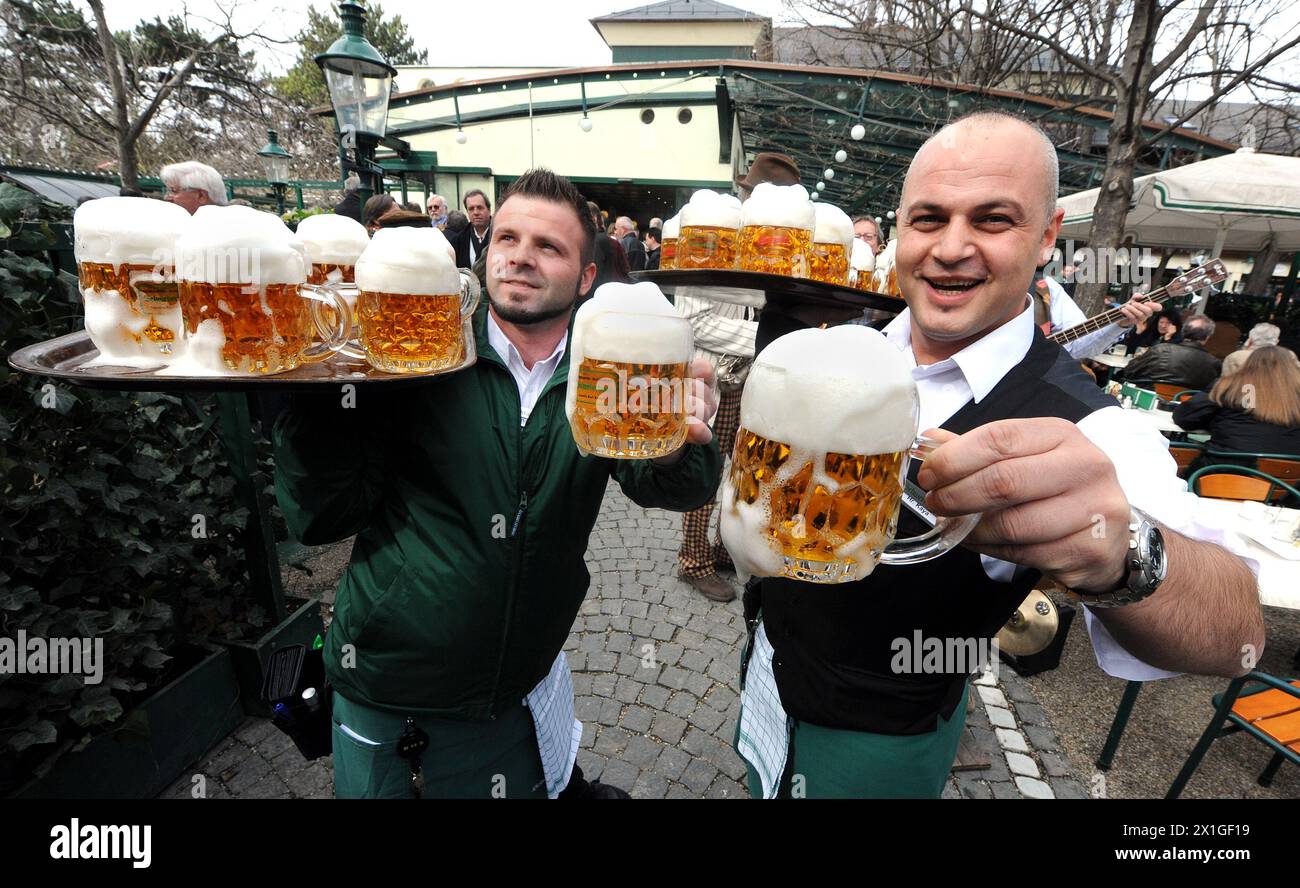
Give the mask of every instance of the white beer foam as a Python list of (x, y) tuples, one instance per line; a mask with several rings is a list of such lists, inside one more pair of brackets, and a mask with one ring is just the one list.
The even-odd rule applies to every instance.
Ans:
[(84, 366), (125, 366), (139, 368), (152, 368), (160, 366), (169, 358), (160, 353), (156, 344), (144, 336), (144, 329), (148, 326), (149, 318), (140, 316), (134, 311), (126, 298), (116, 290), (86, 289), (82, 291), (85, 312), (84, 327), (100, 354)]
[(816, 225), (815, 204), (809, 200), (807, 189), (800, 185), (781, 186), (766, 182), (757, 184), (748, 200), (744, 202), (741, 214), (741, 227), (754, 226), (783, 227), (813, 231)]
[(816, 452), (832, 452), (869, 455), (907, 450), (917, 433), (917, 392), (907, 362), (880, 332), (858, 325), (846, 325), (834, 328), (797, 330), (773, 341), (757, 356), (746, 383), (741, 406), (740, 425), (768, 439)]
[(304, 244), (309, 262), (322, 264), (353, 265), (369, 245), (370, 240), (365, 227), (350, 217), (331, 213), (309, 216), (299, 222), (296, 234)]
[(839, 243), (849, 250), (854, 237), (852, 221), (844, 211), (829, 203), (818, 202), (813, 204), (815, 215), (815, 226), (813, 238), (815, 243), (832, 244)]
[(875, 253), (869, 244), (859, 238), (854, 238), (850, 259), (851, 268), (862, 273), (868, 273), (873, 271), (875, 267)]
[(693, 352), (693, 338), (690, 324), (681, 318), (656, 284), (644, 281), (633, 284), (610, 282), (602, 285), (576, 312), (570, 346), (569, 380), (566, 395), (566, 414), (571, 420), (576, 406), (577, 384), (581, 362), (587, 357), (625, 362), (663, 364), (691, 362)]
[(157, 376), (237, 376), (224, 362), (222, 354), (226, 339), (221, 320), (209, 317), (198, 324), (194, 333), (187, 336), (183, 352), (167, 366), (157, 372)]
[(191, 221), (190, 215), (180, 206), (157, 199), (113, 196), (89, 200), (74, 211), (74, 253), (77, 261), (118, 265), (127, 264), (174, 265), (176, 240)]
[(663, 240), (678, 237), (680, 228), (680, 213), (664, 222), (661, 232)]
[(177, 274), (179, 279), (213, 284), (238, 283), (265, 286), (276, 284), (300, 284), (306, 281), (308, 265), (304, 246), (277, 215), (246, 207), (206, 205), (198, 209), (177, 243)]
[(677, 217), (681, 227), (709, 227), (739, 229), (741, 216), (741, 205), (738, 198), (708, 190), (698, 190), (691, 197), (689, 202), (682, 208)]
[(432, 227), (399, 227), (378, 230), (355, 265), (355, 280), (358, 289), (370, 292), (423, 295), (459, 295), (462, 283), (454, 261), (454, 250), (440, 230)]
[(897, 239), (889, 240), (885, 247), (876, 257), (875, 264), (874, 278), (876, 290), (882, 293), (887, 285), (889, 272), (894, 268), (897, 243)]

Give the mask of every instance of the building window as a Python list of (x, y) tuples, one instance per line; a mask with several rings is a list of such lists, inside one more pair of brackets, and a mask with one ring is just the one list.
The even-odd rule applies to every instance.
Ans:
[(693, 117), (692, 111), (688, 108), (683, 108), (678, 111), (677, 119), (682, 125), (689, 124)]
[(642, 111), (640, 117), (642, 123), (647, 125), (652, 123), (655, 117), (655, 113), (653, 109), (647, 108)]

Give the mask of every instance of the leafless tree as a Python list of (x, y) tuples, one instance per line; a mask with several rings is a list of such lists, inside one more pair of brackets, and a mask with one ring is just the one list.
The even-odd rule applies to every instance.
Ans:
[[(1253, 98), (1261, 109), (1245, 122), (1278, 130), (1287, 130), (1299, 111), (1294, 102), (1300, 23), (1288, 0), (1086, 0), (988, 0), (977, 5), (967, 0), (787, 0), (789, 8), (811, 29), (821, 32), (820, 45), (852, 56), (854, 46), (870, 45), (879, 67), (980, 86), (1008, 88), (1111, 113), (1100, 192), (1089, 240), (1095, 249), (1120, 246), (1137, 166), (1157, 142), (1229, 97)], [(1080, 285), (1075, 295), (1085, 312), (1096, 313), (1104, 296), (1104, 284)], [(1091, 149), (1091, 128), (1079, 127), (1069, 146), (1085, 153)]]

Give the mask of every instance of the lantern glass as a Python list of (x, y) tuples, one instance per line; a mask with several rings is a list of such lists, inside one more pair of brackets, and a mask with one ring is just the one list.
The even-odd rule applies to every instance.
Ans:
[(325, 67), (325, 76), (340, 130), (349, 129), (357, 133), (371, 134), (381, 138), (385, 135), (392, 76), (385, 67), (362, 60), (333, 57)]

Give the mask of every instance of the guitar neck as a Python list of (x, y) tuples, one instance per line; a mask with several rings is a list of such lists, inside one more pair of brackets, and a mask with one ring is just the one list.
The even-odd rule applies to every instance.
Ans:
[[(1086, 320), (1080, 324), (1058, 332), (1047, 337), (1051, 341), (1062, 346), (1106, 327), (1122, 319), (1124, 313), (1117, 307)], [(1163, 287), (1149, 293), (1143, 301), (1152, 302), (1162, 304), (1176, 297)]]

